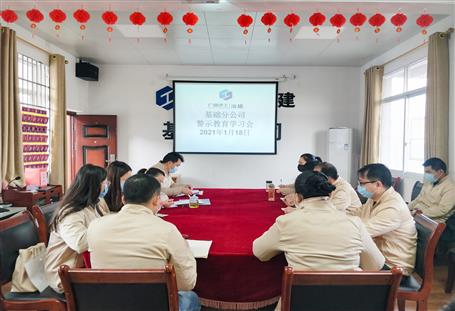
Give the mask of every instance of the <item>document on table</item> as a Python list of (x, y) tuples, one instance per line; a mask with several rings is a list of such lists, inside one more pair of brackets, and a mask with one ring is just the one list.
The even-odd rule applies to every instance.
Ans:
[(157, 213), (156, 216), (163, 218), (168, 216), (168, 214)]
[[(175, 201), (173, 205), (179, 206), (184, 205), (188, 205), (189, 203), (189, 199), (187, 199), (183, 200)], [(211, 205), (211, 203), (210, 199), (198, 199), (199, 206), (200, 205)], [(171, 207), (173, 207), (172, 205)]]
[(187, 241), (190, 248), (195, 258), (208, 258), (209, 250), (211, 246), (212, 242), (213, 241), (197, 240), (189, 240), (189, 239), (185, 241)]
[[(203, 190), (199, 190), (193, 189), (192, 191), (192, 195), (197, 195), (202, 196), (204, 192)], [(186, 195), (182, 193), (177, 195), (174, 197), (179, 197), (186, 196)]]

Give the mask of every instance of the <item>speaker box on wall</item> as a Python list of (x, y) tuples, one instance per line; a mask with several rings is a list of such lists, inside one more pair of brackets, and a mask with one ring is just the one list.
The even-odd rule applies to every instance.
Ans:
[(99, 72), (99, 68), (94, 65), (91, 64), (86, 62), (78, 62), (80, 63), (76, 63), (76, 77), (80, 78), (87, 81), (98, 81)]

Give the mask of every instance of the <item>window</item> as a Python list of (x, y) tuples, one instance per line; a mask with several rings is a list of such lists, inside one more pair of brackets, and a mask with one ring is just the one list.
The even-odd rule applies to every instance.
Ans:
[(406, 172), (421, 173), (424, 160), (424, 134), (427, 68), (427, 59), (424, 58), (395, 70), (384, 75), (383, 80), (383, 98), (381, 107), (380, 128), (380, 161), (385, 164), (392, 170)]
[(49, 137), (50, 129), (49, 125), (50, 109), (50, 94), (49, 67), (48, 65), (22, 54), (18, 54), (18, 71), (19, 93), (19, 99), (21, 104), (22, 118), (23, 141), (24, 163), (25, 169), (30, 168), (48, 168), (49, 152)]

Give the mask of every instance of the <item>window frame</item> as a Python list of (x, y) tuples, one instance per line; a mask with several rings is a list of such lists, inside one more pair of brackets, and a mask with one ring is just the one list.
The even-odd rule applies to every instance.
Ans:
[[(424, 174), (406, 170), (406, 148), (408, 143), (407, 140), (407, 129), (408, 121), (407, 117), (409, 101), (411, 98), (427, 94), (427, 86), (422, 87), (409, 91), (407, 90), (408, 86), (409, 68), (417, 64), (428, 60), (427, 55), (421, 56), (413, 61), (409, 61), (394, 69), (384, 74), (383, 79), (388, 76), (403, 70), (404, 72), (403, 80), (404, 82), (404, 92), (399, 94), (386, 97), (381, 99), (381, 105), (387, 103), (399, 100), (404, 100), (404, 112), (403, 133), (402, 152), (403, 156), (400, 170), (396, 169), (392, 169), (390, 170), (399, 174), (397, 175), (404, 176), (406, 175), (419, 177)], [(379, 154), (381, 158), (381, 144), (379, 147)], [(381, 131), (381, 121), (380, 123), (380, 133)], [(381, 109), (382, 112), (382, 106)]]
[[(42, 110), (47, 112), (47, 132), (46, 130), (47, 140), (46, 142), (47, 146), (47, 158), (45, 167), (48, 173), (50, 169), (51, 153), (51, 135), (52, 131), (51, 124), (51, 111), (52, 113), (51, 100), (50, 73), (50, 65), (42, 61), (37, 57), (29, 56), (28, 50), (17, 52), (18, 80), (18, 92), (21, 111), (21, 127), (22, 125), (22, 107), (26, 108)], [(22, 97), (24, 96), (33, 98), (31, 103), (23, 102)], [(26, 83), (31, 89), (24, 93), (20, 92), (25, 89), (25, 87)], [(26, 170), (34, 167), (34, 165), (28, 167), (24, 160), (24, 169)], [(28, 66), (32, 67), (37, 66), (37, 68), (33, 68), (31, 73), (28, 73)], [(39, 75), (46, 80), (39, 82)], [(19, 73), (19, 65), (20, 61), (22, 70)], [(40, 166), (45, 164), (35, 164)], [(31, 74), (31, 79), (28, 78)], [(24, 138), (22, 138), (24, 144)]]

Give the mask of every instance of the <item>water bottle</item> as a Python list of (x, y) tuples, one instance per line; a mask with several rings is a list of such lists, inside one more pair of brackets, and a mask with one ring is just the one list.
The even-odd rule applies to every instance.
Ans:
[(275, 187), (273, 183), (271, 183), (269, 184), (268, 185), (267, 191), (268, 195), (268, 201), (275, 201)]
[(189, 207), (192, 208), (198, 208), (199, 206), (198, 197), (196, 195), (192, 195), (189, 200)]

